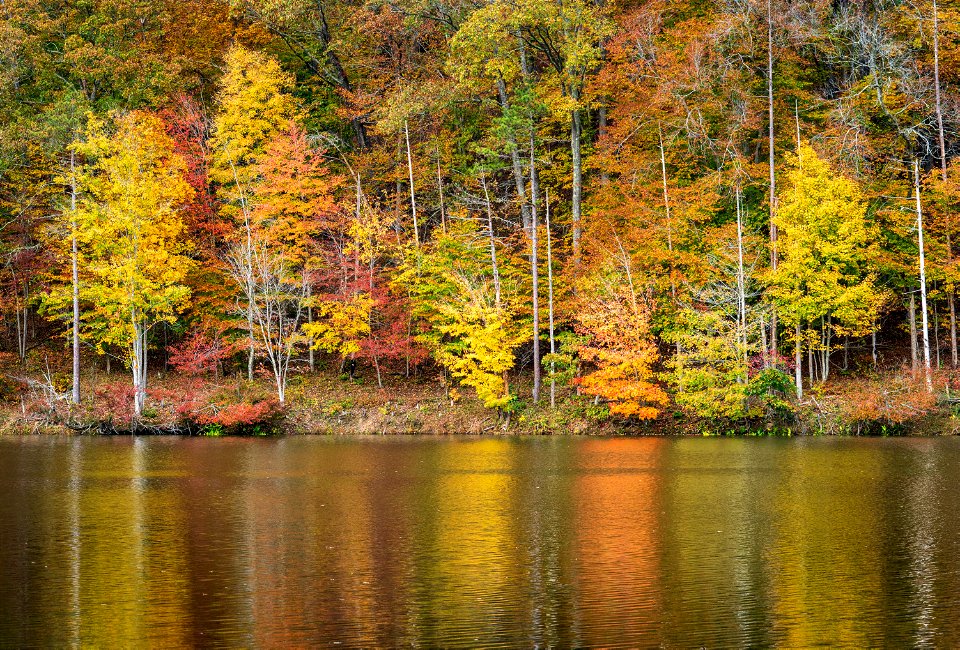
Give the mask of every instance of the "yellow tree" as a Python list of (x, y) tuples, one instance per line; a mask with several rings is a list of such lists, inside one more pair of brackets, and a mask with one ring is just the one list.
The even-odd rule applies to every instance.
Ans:
[(425, 247), (415, 251), (394, 280), (395, 286), (410, 293), (413, 316), (423, 321), (425, 328), (417, 339), (431, 351), (436, 360), (462, 385), (473, 388), (486, 407), (502, 409), (512, 402), (506, 373), (515, 365), (515, 350), (530, 337), (526, 325), (518, 316), (520, 298), (518, 269), (506, 258), (496, 263), (495, 244), (471, 222), (453, 222), (446, 233), (437, 233)]
[(770, 276), (770, 295), (783, 322), (794, 329), (797, 394), (802, 397), (802, 345), (807, 345), (812, 382), (814, 352), (820, 352), (821, 382), (828, 377), (832, 335), (837, 333), (858, 336), (870, 333), (884, 297), (875, 284), (876, 276), (868, 263), (876, 249), (875, 234), (866, 217), (866, 205), (859, 187), (852, 181), (839, 174), (807, 144), (802, 144), (796, 154), (788, 157), (784, 189), (780, 197), (775, 222), (777, 227), (780, 259), (777, 269)]
[(111, 126), (91, 118), (85, 139), (72, 146), (88, 163), (77, 173), (78, 201), (72, 215), (88, 278), (81, 289), (91, 309), (84, 317), (99, 349), (108, 344), (124, 350), (132, 373), (134, 393), (134, 415), (141, 415), (146, 395), (148, 338), (151, 329), (159, 323), (172, 322), (189, 295), (189, 289), (183, 283), (191, 262), (186, 255), (187, 245), (182, 237), (184, 228), (179, 209), (191, 198), (193, 190), (184, 178), (185, 163), (174, 151), (174, 145), (158, 118), (147, 113), (134, 112), (115, 115)]
[[(218, 111), (214, 119), (210, 148), (211, 154), (210, 179), (219, 185), (218, 193), (222, 203), (222, 213), (238, 225), (237, 244), (246, 254), (243, 264), (246, 269), (244, 292), (248, 296), (254, 293), (253, 280), (254, 252), (258, 249), (252, 230), (253, 194), (260, 175), (260, 163), (270, 142), (288, 127), (297, 114), (294, 100), (286, 91), (293, 85), (293, 79), (282, 71), (278, 62), (264, 54), (234, 45), (225, 58), (226, 68), (217, 97)], [(248, 300), (245, 311), (249, 339), (248, 362), (248, 378), (252, 380), (255, 349), (255, 305)]]
[(293, 97), (287, 93), (294, 83), (292, 77), (284, 72), (277, 61), (261, 53), (235, 45), (225, 56), (226, 71), (221, 80), (217, 98), (218, 110), (213, 122), (213, 132), (210, 143), (211, 157), (210, 177), (215, 182), (228, 189), (227, 199), (234, 201), (241, 200), (241, 192), (249, 192), (249, 185), (257, 176), (257, 164), (272, 138), (288, 127), (297, 112)]

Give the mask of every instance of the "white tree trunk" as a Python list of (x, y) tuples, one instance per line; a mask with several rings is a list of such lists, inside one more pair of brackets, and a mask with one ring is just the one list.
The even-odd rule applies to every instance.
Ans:
[[(545, 192), (545, 222), (547, 241), (548, 288), (549, 340), (550, 354), (555, 355), (554, 304), (554, 292), (552, 262), (552, 243), (550, 219), (549, 187)], [(551, 360), (550, 369), (551, 373), (550, 390), (550, 398), (551, 408), (555, 408), (556, 394), (556, 382), (554, 377), (555, 369), (555, 364)]]
[(540, 362), (540, 330), (539, 294), (538, 245), (538, 184), (535, 160), (535, 144), (534, 135), (531, 130), (530, 141), (530, 177), (531, 199), (531, 262), (533, 329), (533, 360), (534, 382), (532, 396), (534, 403), (539, 403), (542, 382)]
[(932, 383), (931, 354), (930, 347), (927, 308), (927, 294), (925, 268), (925, 256), (923, 231), (922, 208), (920, 192), (920, 180), (919, 163), (915, 158), (914, 162), (915, 192), (918, 230), (919, 262), (920, 272), (921, 306), (922, 335), (925, 371), (927, 390), (932, 392), (933, 388)]
[(795, 361), (795, 380), (797, 395), (798, 399), (802, 400), (803, 396), (802, 371), (802, 366), (801, 327), (798, 321), (796, 326)]
[(492, 272), (494, 281), (495, 293), (495, 304), (498, 311), (501, 306), (501, 289), (500, 278), (495, 245), (495, 236), (493, 226), (493, 217), (492, 208), (484, 173), (481, 173), (481, 181), (485, 198), (486, 209)]
[[(768, 105), (768, 129), (770, 204), (770, 257), (771, 269), (775, 271), (778, 265), (777, 241), (778, 237), (777, 227), (774, 220), (776, 208), (775, 146), (774, 117), (773, 66), (773, 29), (772, 0), (768, 0), (767, 7), (768, 49), (767, 83)], [(773, 363), (776, 363), (778, 346), (777, 341), (777, 317), (775, 309), (771, 309), (771, 327), (770, 350)]]
[(134, 332), (131, 365), (132, 378), (134, 393), (134, 418), (141, 418), (145, 402), (147, 381), (147, 331), (134, 309), (131, 313), (132, 323)]
[(418, 219), (417, 215), (412, 158), (408, 127), (407, 121), (404, 121), (404, 127), (408, 167), (410, 197), (412, 218), (414, 234), (414, 244), (418, 249), (420, 243), (419, 236)]
[[(79, 285), (77, 225), (75, 218), (71, 218), (71, 260), (72, 282), (72, 401), (75, 405), (80, 403), (80, 339), (79, 332), (80, 328)], [(71, 192), (71, 214), (75, 215), (77, 195), (75, 168), (75, 153), (71, 152), (70, 160), (71, 174), (70, 188)]]
[(749, 357), (746, 320), (745, 287), (745, 276), (743, 256), (743, 242), (741, 196), (741, 192), (738, 185), (736, 192), (737, 233), (738, 253), (738, 272), (737, 276), (738, 296), (739, 327), (741, 330), (738, 340), (743, 346), (743, 354), (745, 366), (745, 371), (747, 371), (749, 366)]

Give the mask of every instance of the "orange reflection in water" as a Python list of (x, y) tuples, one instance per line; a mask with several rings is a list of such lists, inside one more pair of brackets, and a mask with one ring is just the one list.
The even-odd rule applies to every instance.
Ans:
[(577, 522), (575, 526), (577, 557), (578, 645), (597, 646), (612, 638), (629, 639), (643, 644), (657, 644), (661, 594), (658, 565), (661, 550), (660, 521), (661, 478), (660, 467), (665, 444), (663, 439), (621, 439), (583, 440), (576, 447), (576, 477), (573, 490)]

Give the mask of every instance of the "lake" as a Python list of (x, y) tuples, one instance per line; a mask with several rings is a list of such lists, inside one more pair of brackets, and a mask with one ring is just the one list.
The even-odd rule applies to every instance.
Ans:
[(0, 437), (0, 646), (477, 646), (854, 646), (960, 646), (960, 438), (919, 439), (323, 438), (236, 439)]

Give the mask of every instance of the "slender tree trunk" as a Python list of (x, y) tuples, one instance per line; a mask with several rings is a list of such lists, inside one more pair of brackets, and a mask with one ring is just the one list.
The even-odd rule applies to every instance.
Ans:
[[(485, 197), (490, 250), (491, 264), (495, 290), (495, 305), (498, 312), (500, 312), (502, 307), (501, 292), (501, 286), (499, 270), (496, 252), (495, 237), (493, 226), (493, 215), (491, 203), (485, 178), (485, 174), (481, 173), (481, 181)], [(502, 376), (504, 385), (505, 395), (509, 395), (509, 383), (507, 370), (504, 370)], [(507, 426), (509, 426), (509, 414), (507, 420)]]
[[(307, 292), (307, 321), (311, 326), (313, 322), (312, 302), (312, 285), (308, 283)], [(311, 373), (315, 372), (315, 353), (312, 339), (308, 339), (307, 343), (308, 347), (308, 356), (309, 370)]]
[(420, 243), (414, 183), (414, 176), (412, 162), (412, 156), (410, 143), (408, 125), (406, 120), (404, 123), (404, 129), (408, 167), (410, 196), (411, 210), (414, 234), (414, 243), (416, 248), (419, 248)]
[(873, 367), (876, 368), (878, 363), (878, 358), (876, 342), (876, 325), (871, 333), (871, 345), (872, 359)]
[[(605, 98), (598, 108), (598, 137), (602, 138), (607, 134), (608, 126), (606, 98)], [(601, 184), (606, 185), (609, 183), (610, 175), (606, 165), (604, 165), (600, 173)]]
[[(80, 404), (80, 334), (79, 283), (77, 225), (75, 216), (71, 217), (71, 261), (72, 283), (72, 403)], [(77, 190), (75, 168), (75, 153), (71, 151), (70, 162), (71, 173), (70, 188), (71, 194), (70, 201), (71, 215), (75, 215), (76, 211)]]
[(134, 393), (134, 415), (137, 420), (141, 417), (145, 400), (147, 375), (146, 338), (145, 329), (137, 317), (136, 312), (132, 310), (131, 314), (134, 333), (133, 342), (133, 351), (131, 363), (131, 368)]
[(911, 367), (912, 373), (915, 377), (919, 369), (919, 355), (917, 343), (916, 310), (916, 302), (915, 293), (911, 290), (908, 314), (910, 322), (911, 352)]
[(951, 357), (951, 364), (953, 368), (957, 368), (958, 364), (957, 329), (956, 323), (957, 321), (955, 303), (955, 295), (954, 291), (951, 287), (947, 293), (949, 311), (950, 333)]
[(535, 160), (535, 141), (533, 132), (531, 130), (530, 139), (530, 160), (529, 164), (530, 172), (531, 206), (531, 266), (532, 288), (533, 334), (533, 360), (534, 382), (532, 395), (534, 403), (539, 403), (541, 389), (540, 326), (538, 260), (538, 183)]
[[(940, 74), (939, 37), (939, 20), (937, 0), (933, 0), (932, 4), (933, 18), (935, 110), (938, 128), (938, 142), (940, 150), (940, 158), (941, 176), (944, 183), (948, 181), (948, 172), (947, 155), (942, 105), (942, 96)], [(958, 367), (957, 323), (955, 302), (955, 290), (952, 284), (947, 284), (946, 289), (948, 303), (950, 314), (950, 332), (951, 362), (953, 369)], [(949, 266), (952, 259), (952, 211), (947, 210), (947, 217), (946, 231), (946, 249), (947, 265)]]
[(441, 163), (440, 159), (439, 148), (437, 148), (437, 174), (439, 198), (439, 208), (440, 212), (442, 233), (446, 234), (447, 230), (446, 226), (443, 182), (441, 170)]
[[(776, 204), (775, 149), (774, 114), (773, 63), (773, 29), (772, 0), (768, 0), (767, 12), (768, 40), (767, 92), (768, 96), (768, 129), (770, 204), (770, 259), (771, 269), (775, 271), (778, 265), (778, 254), (777, 247), (778, 233), (775, 221)], [(775, 309), (771, 309), (771, 331), (770, 348), (772, 360), (776, 364), (777, 354), (777, 317)]]
[(737, 224), (738, 262), (738, 272), (737, 276), (738, 290), (738, 301), (739, 323), (741, 330), (740, 342), (743, 346), (743, 353), (745, 369), (749, 367), (749, 358), (746, 321), (745, 288), (745, 277), (743, 255), (742, 218), (741, 201), (741, 194), (739, 185), (736, 190)]
[(922, 209), (920, 191), (920, 182), (919, 161), (914, 159), (915, 191), (918, 231), (921, 301), (921, 312), (924, 360), (927, 390), (932, 392), (933, 388), (932, 383), (931, 353), (930, 348), (927, 307), (927, 292), (926, 283)]
[[(547, 245), (548, 285), (548, 301), (549, 335), (550, 355), (556, 354), (555, 344), (554, 325), (554, 292), (552, 262), (552, 241), (550, 219), (549, 187), (545, 194), (545, 210)], [(550, 392), (551, 408), (555, 408), (555, 392), (556, 384), (554, 375), (555, 371), (555, 364), (551, 360), (550, 367), (551, 376), (550, 385)]]
[[(671, 296), (675, 307), (677, 302), (673, 253), (672, 230), (672, 220), (671, 207), (669, 197), (667, 174), (665, 160), (665, 151), (662, 133), (662, 127), (658, 123), (659, 143), (662, 189), (666, 220), (668, 251), (670, 255), (670, 269), (669, 267)], [(678, 357), (681, 352), (681, 345), (679, 339), (676, 343), (676, 353)]]
[(939, 337), (939, 314), (937, 304), (935, 301), (932, 306), (933, 308), (933, 317), (934, 321), (933, 325), (934, 339), (934, 344), (933, 349), (935, 350), (936, 362), (936, 366), (938, 370), (942, 368), (941, 361), (941, 353)]
[(801, 328), (799, 320), (796, 326), (795, 361), (795, 380), (798, 400), (803, 398), (802, 372), (802, 365)]
[(659, 148), (661, 168), (662, 191), (664, 204), (667, 230), (667, 238), (668, 250), (671, 255), (671, 278), (671, 294), (675, 298), (675, 288), (673, 274), (673, 262), (672, 255), (673, 251), (672, 236), (672, 228), (671, 209), (668, 188), (668, 181), (665, 160), (665, 151), (661, 129), (659, 135)]
[(498, 311), (501, 307), (501, 289), (500, 278), (495, 245), (495, 236), (493, 226), (493, 216), (491, 203), (485, 178), (485, 174), (481, 173), (481, 181), (485, 198), (490, 251), (492, 272), (494, 281), (495, 293), (495, 304)]
[(832, 340), (832, 319), (828, 317), (825, 322), (822, 317), (822, 332), (823, 346), (821, 370), (821, 378), (822, 384), (826, 382), (829, 376), (830, 370), (830, 363)]
[(583, 182), (581, 150), (582, 126), (580, 109), (578, 105), (580, 98), (579, 90), (573, 85), (570, 93), (575, 105), (571, 113), (571, 145), (572, 167), (572, 191), (571, 210), (572, 232), (572, 250), (574, 265), (579, 266), (581, 255), (581, 247), (582, 225), (581, 221), (582, 205), (582, 190)]
[(760, 348), (765, 366), (767, 363), (768, 350), (765, 318), (762, 313), (758, 317), (758, 328), (761, 340), (760, 343)]
[[(510, 151), (513, 175), (517, 194), (520, 204), (522, 225), (524, 229), (528, 229), (530, 222), (530, 212), (526, 195), (524, 178), (520, 158), (519, 149), (512, 131), (507, 137), (508, 141), (508, 147)], [(505, 116), (509, 110), (509, 102), (505, 83), (502, 78), (498, 78), (497, 87), (502, 111)]]

